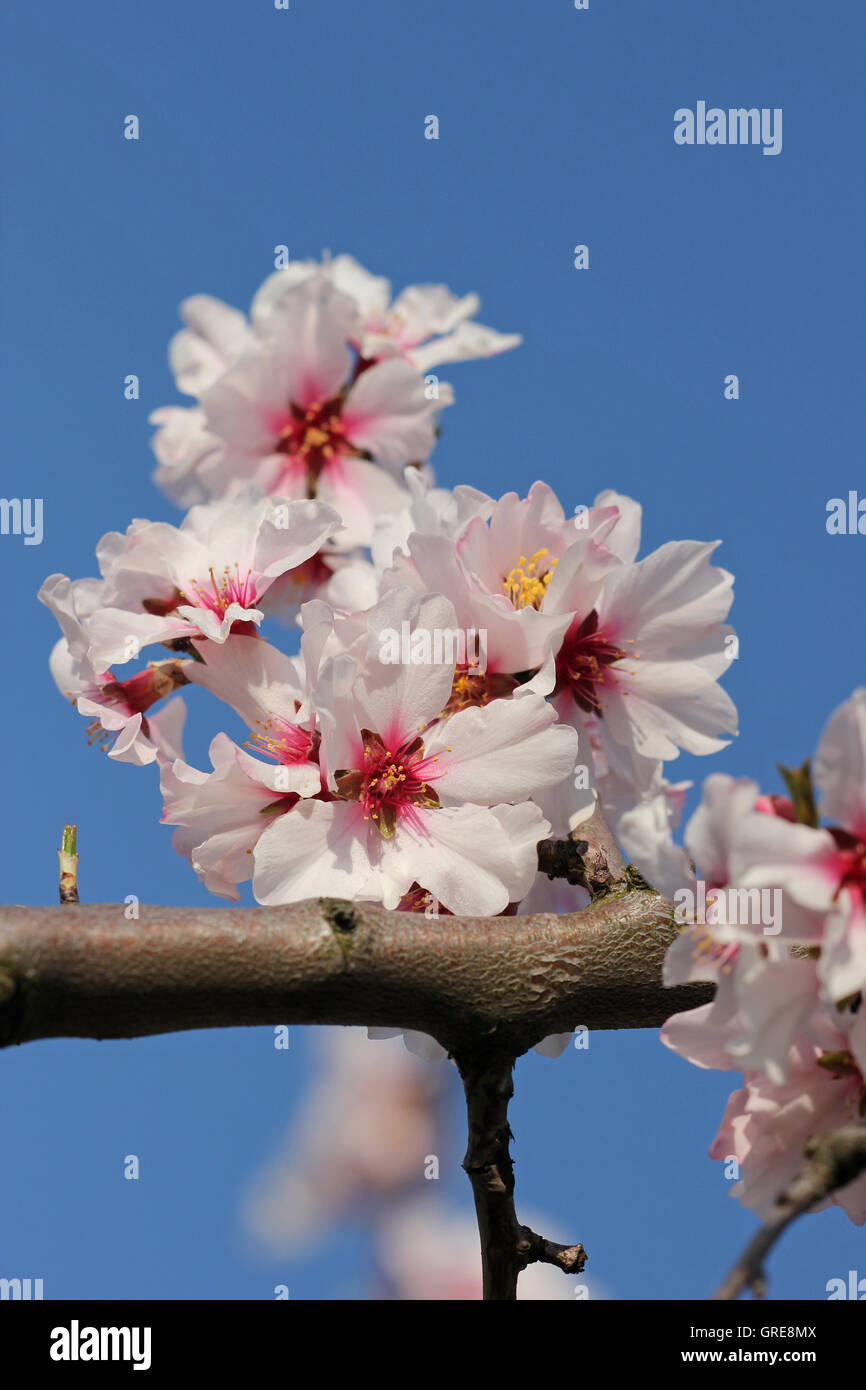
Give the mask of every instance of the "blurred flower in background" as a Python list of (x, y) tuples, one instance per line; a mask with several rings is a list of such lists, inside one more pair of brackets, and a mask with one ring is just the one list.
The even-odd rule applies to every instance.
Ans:
[[(456, 1173), (464, 1136), (457, 1129), (459, 1111), (449, 1103), (460, 1088), (452, 1066), (433, 1066), (408, 1052), (400, 1040), (370, 1041), (364, 1028), (322, 1028), (313, 1031), (314, 1065), (310, 1087), (290, 1122), (283, 1150), (255, 1172), (240, 1203), (245, 1237), (258, 1255), (303, 1260), (347, 1223), (365, 1230), (368, 1263), (353, 1296), (381, 1300), (480, 1300), (482, 1295), (479, 1239), (467, 1182), (465, 1205), (440, 1186), (439, 1175)], [(552, 1266), (533, 1265), (519, 1278), (520, 1299), (568, 1299), (588, 1296), (590, 1284), (585, 1275), (568, 1278)], [(520, 1214), (534, 1229), (555, 1230), (565, 1224), (549, 1217)], [(604, 1296), (592, 1285), (592, 1297)]]

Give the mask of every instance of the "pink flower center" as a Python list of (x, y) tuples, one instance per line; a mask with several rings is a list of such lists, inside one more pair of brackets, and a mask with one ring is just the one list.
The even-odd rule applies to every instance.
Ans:
[[(101, 674), (99, 684), (87, 690), (87, 698), (98, 704), (117, 709), (130, 716), (142, 715), (156, 703), (170, 695), (181, 685), (188, 683), (179, 660), (152, 664), (126, 680), (118, 681), (110, 670)], [(116, 731), (105, 729), (97, 718), (86, 725), (88, 746), (96, 745), (105, 750)], [(143, 717), (141, 727), (144, 734), (149, 737), (150, 732), (147, 719)]]
[(397, 911), (429, 914), (436, 916), (446, 916), (453, 915), (449, 910), (439, 903), (432, 894), (414, 881), (409, 889), (401, 899), (397, 906)]
[(306, 761), (318, 762), (319, 735), (301, 727), (279, 716), (273, 715), (266, 721), (256, 721), (257, 725), (246, 745), (257, 753), (284, 765), (296, 765)]
[(844, 889), (848, 888), (859, 894), (862, 900), (866, 903), (866, 844), (848, 832), (837, 828), (830, 828), (830, 832), (839, 849), (838, 862), (840, 878), (835, 897)]
[(363, 807), (365, 820), (371, 821), (385, 838), (393, 836), (399, 818), (413, 818), (417, 807), (434, 808), (439, 806), (438, 796), (429, 783), (432, 766), (436, 758), (425, 757), (423, 741), (417, 737), (403, 744), (394, 751), (387, 749), (380, 736), (367, 730), (361, 730), (363, 749), (361, 768), (336, 773), (337, 795), (342, 798), (358, 801)]
[(324, 401), (316, 401), (306, 408), (290, 404), (291, 417), (280, 431), (275, 451), (288, 455), (294, 466), (303, 468), (306, 473), (308, 497), (314, 497), (318, 480), (322, 472), (340, 455), (355, 452), (346, 435), (346, 428), (341, 418), (344, 398), (337, 396)]
[(602, 711), (601, 691), (617, 686), (617, 675), (609, 668), (628, 655), (626, 651), (612, 642), (604, 629), (598, 630), (598, 613), (594, 610), (582, 622), (576, 617), (565, 637), (556, 659), (556, 692), (569, 688), (577, 704), (584, 711), (601, 717)]
[(212, 567), (209, 571), (209, 581), (190, 580), (188, 594), (193, 605), (213, 612), (217, 617), (222, 618), (231, 604), (235, 603), (244, 608), (255, 608), (258, 596), (256, 582), (250, 571), (241, 574), (237, 561), (234, 567), (234, 574), (228, 564), (218, 580)]

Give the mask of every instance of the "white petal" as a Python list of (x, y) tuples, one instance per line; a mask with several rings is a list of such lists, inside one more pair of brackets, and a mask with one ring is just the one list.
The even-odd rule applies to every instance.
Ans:
[(277, 905), (322, 896), (331, 896), (352, 899), (382, 897), (380, 876), (371, 861), (367, 849), (369, 836), (379, 834), (370, 830), (363, 818), (363, 809), (356, 804), (307, 800), (300, 802), (290, 811), (276, 820), (264, 833), (256, 846), (253, 891), (257, 901), (264, 905)]
[(699, 867), (703, 878), (714, 885), (728, 884), (730, 877), (729, 858), (735, 832), (745, 816), (753, 810), (759, 791), (758, 784), (746, 778), (735, 779), (726, 774), (716, 773), (706, 778), (702, 790), (702, 802), (688, 822), (684, 838), (691, 856)]
[(435, 444), (435, 412), (441, 402), (428, 400), (425, 395), (424, 380), (420, 373), (407, 363), (396, 358), (379, 363), (362, 374), (349, 393), (342, 414), (348, 437), (355, 446), (368, 451), (381, 463), (397, 466), (426, 460)]
[(745, 887), (780, 887), (785, 889), (795, 901), (812, 910), (826, 911), (831, 908), (838, 883), (836, 868), (837, 852), (835, 843), (827, 831), (789, 822), (780, 818), (755, 812), (744, 821), (731, 849), (730, 870), (732, 881)]
[(178, 605), (177, 615), (188, 624), (187, 631), (195, 632), (195, 629), (213, 642), (220, 643), (227, 641), (234, 622), (251, 622), (259, 625), (263, 620), (264, 614), (258, 609), (243, 608), (239, 603), (230, 603), (222, 616), (207, 608), (188, 605)]
[(121, 609), (105, 608), (95, 614), (88, 624), (89, 647), (88, 659), (96, 670), (105, 671), (110, 667), (137, 658), (143, 648), (154, 643), (160, 643), (190, 634), (196, 629), (182, 617), (163, 617)]
[(522, 806), (489, 808), (468, 805), (418, 812), (416, 827), (401, 820), (391, 845), (404, 879), (418, 882), (451, 911), (459, 915), (493, 915), (503, 912), (510, 902), (519, 902), (528, 892), (537, 869), (537, 842), (545, 837), (549, 826), (536, 807), (524, 802)]
[(723, 622), (731, 605), (733, 578), (728, 572), (711, 564), (709, 558), (718, 543), (667, 542), (643, 560), (616, 569), (606, 581), (599, 607), (599, 627), (613, 627), (622, 638), (634, 637), (636, 650), (645, 658), (665, 659), (694, 639), (704, 637), (710, 628)]
[(602, 738), (610, 736), (617, 742), (632, 747), (641, 757), (664, 761), (678, 756), (678, 749), (699, 755), (720, 751), (729, 742), (719, 734), (737, 732), (736, 708), (728, 695), (701, 668), (690, 662), (624, 661), (616, 666), (618, 685), (603, 692)]
[(433, 729), (425, 744), (425, 755), (437, 758), (435, 788), (443, 804), (467, 801), (487, 806), (528, 799), (533, 793), (573, 776), (579, 740), (571, 728), (557, 724), (555, 712), (545, 700), (533, 695), (520, 700), (498, 699), (483, 707), (467, 707)]
[(607, 545), (623, 562), (630, 563), (636, 560), (640, 544), (642, 521), (642, 507), (636, 500), (608, 488), (597, 495), (593, 505), (598, 508), (618, 507), (620, 515), (615, 527), (606, 540)]
[(463, 323), (453, 333), (411, 349), (407, 354), (411, 362), (424, 373), (443, 363), (491, 357), (521, 345), (523, 340), (520, 334), (503, 334), (477, 323)]
[(327, 503), (343, 519), (343, 527), (335, 537), (341, 549), (369, 545), (378, 518), (405, 505), (408, 495), (404, 486), (382, 467), (362, 459), (342, 456), (320, 475), (316, 494), (320, 502)]
[[(186, 703), (180, 695), (168, 700), (156, 714), (148, 714), (148, 722), (151, 738), (161, 759), (172, 761), (183, 758), (182, 735), (187, 713)], [(191, 662), (186, 669), (190, 669), (195, 663)]]
[(197, 648), (203, 657), (203, 662), (192, 662), (186, 670), (191, 683), (205, 687), (235, 710), (251, 730), (272, 715), (295, 722), (295, 701), (300, 701), (303, 697), (292, 660), (265, 640), (251, 636), (231, 635), (223, 645), (215, 645), (202, 642)]
[[(445, 655), (444, 633), (456, 631), (456, 621), (453, 608), (445, 598), (435, 595), (419, 599), (407, 589), (395, 589), (386, 594), (368, 616), (368, 649), (363, 672), (359, 678), (354, 693), (360, 727), (365, 727), (378, 734), (388, 746), (395, 748), (441, 713), (450, 697), (455, 665), (454, 659), (440, 662), (412, 660), (411, 635), (426, 639), (430, 654), (437, 632)], [(399, 657), (406, 655), (411, 659), (393, 664), (387, 659), (392, 653), (391, 633), (399, 639)], [(402, 651), (404, 631), (410, 638), (408, 652)]]
[(289, 291), (276, 301), (261, 328), (267, 357), (278, 366), (286, 400), (303, 407), (330, 399), (341, 389), (351, 372), (352, 356), (347, 344), (360, 334), (360, 317), (353, 299), (339, 292), (322, 274), (316, 274)]
[(866, 839), (866, 688), (861, 687), (834, 712), (823, 733), (813, 764), (815, 781), (821, 793), (820, 811), (831, 821), (862, 839)]
[(175, 335), (170, 345), (169, 360), (179, 391), (197, 397), (218, 378), (250, 342), (250, 329), (245, 317), (241, 312), (208, 295), (195, 295), (183, 301), (180, 308), (181, 316), (188, 327)]

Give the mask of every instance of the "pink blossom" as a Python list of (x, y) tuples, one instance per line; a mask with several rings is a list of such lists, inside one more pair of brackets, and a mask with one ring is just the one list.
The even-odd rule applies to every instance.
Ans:
[[(737, 1158), (741, 1168), (741, 1179), (730, 1192), (761, 1217), (765, 1217), (777, 1197), (797, 1175), (804, 1164), (803, 1150), (810, 1139), (856, 1121), (863, 1115), (866, 1089), (863, 1072), (851, 1052), (847, 1034), (822, 1016), (814, 1016), (808, 1028), (799, 1034), (791, 1049), (786, 1068), (787, 1079), (779, 1084), (759, 1074), (746, 1073), (743, 1088), (731, 1096), (719, 1131), (710, 1149), (710, 1157), (722, 1160)], [(857, 1226), (866, 1223), (866, 1174), (834, 1193), (816, 1211), (831, 1204), (840, 1206)]]
[(313, 700), (322, 735), (321, 763), (332, 798), (301, 803), (269, 827), (256, 846), (254, 891), (259, 902), (298, 901), (314, 892), (374, 900), (394, 908), (417, 882), (453, 913), (497, 914), (526, 895), (537, 868), (537, 842), (547, 834), (548, 823), (529, 799), (534, 789), (560, 781), (574, 763), (574, 733), (555, 726), (555, 712), (539, 697), (497, 702), (443, 717), (452, 693), (457, 661), (394, 665), (380, 660), (382, 635), (408, 622), (415, 631), (455, 630), (454, 608), (441, 596), (418, 600), (409, 590), (394, 590), (368, 616), (368, 644), (364, 659), (344, 653), (324, 661)]
[(197, 384), (199, 405), (188, 411), (168, 406), (151, 417), (161, 427), (153, 443), (161, 465), (158, 480), (185, 502), (201, 494), (222, 497), (253, 481), (271, 495), (319, 499), (336, 507), (346, 522), (340, 544), (347, 546), (368, 541), (377, 514), (400, 508), (407, 500), (401, 473), (406, 465), (424, 463), (433, 449), (437, 411), (452, 400), (448, 386), (429, 391), (419, 370), (398, 356), (372, 363), (358, 356), (351, 345), (361, 336), (359, 311), (353, 299), (337, 290), (326, 275), (318, 272), (283, 292), (257, 324), (257, 331), (237, 336), (238, 353), (212, 352), (197, 336), (194, 351), (187, 337), (173, 355), (181, 360), (185, 387)]
[(163, 709), (155, 713), (152, 707), (176, 689), (175, 673), (184, 673), (192, 663), (177, 661), (154, 663), (126, 680), (118, 680), (111, 670), (95, 671), (87, 657), (88, 641), (85, 623), (100, 603), (103, 586), (100, 581), (82, 581), (77, 588), (65, 575), (52, 575), (43, 583), (38, 596), (57, 618), (64, 635), (56, 642), (49, 659), (49, 667), (60, 692), (89, 720), (87, 741), (104, 749), (113, 760), (140, 766), (181, 756), (181, 740), (187, 706), (180, 696), (169, 700)]
[(105, 582), (100, 602), (83, 624), (89, 641), (87, 657), (95, 669), (130, 660), (146, 645), (203, 637), (223, 643), (231, 631), (254, 631), (263, 619), (260, 603), (275, 580), (309, 561), (341, 524), (335, 511), (313, 501), (276, 501), (256, 494), (245, 494), (190, 509), (179, 529), (166, 523), (133, 522), (124, 537), (114, 533), (103, 538), (98, 552)]
[(340, 255), (320, 265), (313, 261), (297, 262), (268, 277), (254, 298), (250, 316), (260, 329), (286, 294), (300, 284), (324, 274), (337, 290), (355, 301), (360, 319), (360, 330), (353, 343), (365, 361), (400, 355), (423, 373), (442, 363), (492, 356), (521, 344), (520, 334), (502, 334), (471, 321), (481, 304), (475, 293), (457, 299), (444, 285), (416, 285), (405, 288), (392, 303), (390, 282), (365, 270), (349, 255)]
[(784, 939), (808, 945), (820, 944), (819, 974), (828, 998), (839, 1002), (866, 986), (866, 703), (866, 688), (860, 688), (834, 712), (822, 736), (813, 761), (814, 780), (820, 794), (819, 811), (833, 823), (825, 828), (793, 823), (784, 816), (754, 815), (738, 840), (734, 866), (738, 881), (747, 886), (778, 886), (785, 891)]
[(162, 770), (161, 785), (164, 801), (162, 822), (177, 827), (172, 840), (175, 850), (186, 857), (211, 892), (237, 900), (237, 885), (251, 879), (254, 867), (252, 853), (260, 837), (276, 817), (287, 814), (300, 798), (316, 796), (323, 790), (318, 762), (318, 736), (310, 716), (302, 713), (303, 692), (294, 662), (261, 639), (234, 635), (223, 645), (202, 642), (197, 649), (204, 659), (189, 665), (190, 682), (203, 686), (234, 709), (250, 728), (249, 753), (223, 734), (217, 735), (210, 747), (212, 772), (202, 772), (179, 760)]

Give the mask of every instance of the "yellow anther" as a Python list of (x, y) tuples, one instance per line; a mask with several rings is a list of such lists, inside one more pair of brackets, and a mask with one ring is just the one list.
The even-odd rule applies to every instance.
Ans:
[(549, 552), (543, 547), (528, 560), (524, 555), (520, 556), (518, 564), (508, 573), (503, 583), (503, 590), (516, 608), (531, 606), (537, 609), (541, 607), (557, 562), (555, 558), (549, 561), (546, 569), (537, 574), (537, 565)]

